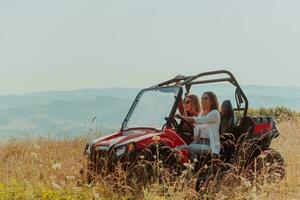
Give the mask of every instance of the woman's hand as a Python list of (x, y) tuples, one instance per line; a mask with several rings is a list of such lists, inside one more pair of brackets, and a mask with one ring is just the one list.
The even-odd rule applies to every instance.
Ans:
[(182, 117), (182, 115), (177, 113), (175, 116), (175, 118), (181, 119)]

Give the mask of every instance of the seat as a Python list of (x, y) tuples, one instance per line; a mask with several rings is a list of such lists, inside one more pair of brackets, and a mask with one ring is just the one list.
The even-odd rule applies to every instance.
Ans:
[(235, 118), (233, 108), (230, 100), (226, 100), (222, 103), (221, 108), (222, 112), (221, 113), (220, 132), (221, 136), (224, 133), (233, 133), (233, 131), (235, 123)]
[(235, 151), (235, 141), (236, 139), (234, 134), (235, 118), (235, 117), (232, 105), (230, 100), (226, 100), (222, 103), (221, 107), (222, 111), (221, 112), (220, 133), (220, 136), (221, 150), (220, 154), (225, 162), (230, 162), (231, 159)]

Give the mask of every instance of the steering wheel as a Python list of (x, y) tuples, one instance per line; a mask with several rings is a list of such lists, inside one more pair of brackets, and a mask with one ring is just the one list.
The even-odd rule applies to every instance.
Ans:
[(185, 124), (187, 124), (189, 129), (191, 130), (189, 130), (184, 132), (188, 132), (191, 133), (191, 137), (193, 137), (194, 133), (194, 127), (186, 120), (180, 117), (178, 118), (181, 119), (181, 123), (179, 125), (178, 122), (174, 119), (176, 118), (170, 118), (166, 117), (165, 120), (168, 121), (169, 119), (172, 125), (176, 130), (176, 132), (178, 132), (180, 134), (185, 131), (182, 130), (183, 127), (181, 127)]
[(176, 118), (172, 118), (166, 117), (165, 118), (166, 121), (170, 120), (172, 126), (177, 130), (181, 127), (180, 126), (176, 120), (174, 119)]
[[(181, 120), (181, 124), (177, 126), (179, 127), (178, 128), (177, 131), (179, 128), (179, 131), (183, 131), (181, 130), (183, 125), (186, 124), (187, 124), (188, 128), (190, 129), (189, 132), (192, 133), (192, 137), (194, 133), (194, 128), (191, 123), (186, 120), (185, 119), (181, 117), (176, 117)], [(177, 122), (175, 119), (174, 120)]]

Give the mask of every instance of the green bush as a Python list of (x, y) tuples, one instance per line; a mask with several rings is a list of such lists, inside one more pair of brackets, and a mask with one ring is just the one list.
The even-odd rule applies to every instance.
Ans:
[(278, 122), (293, 120), (296, 120), (299, 116), (300, 118), (300, 114), (286, 107), (285, 107), (281, 106), (283, 107), (267, 108), (263, 108), (255, 109), (249, 108), (248, 113), (249, 116), (271, 116)]
[(76, 189), (77, 188), (67, 189), (52, 189), (54, 188), (38, 185), (32, 186), (25, 184), (24, 183), (24, 182), (13, 180), (12, 182), (8, 184), (0, 183), (0, 200), (33, 200), (37, 199), (42, 200), (80, 200), (95, 199), (95, 197), (90, 191), (88, 187), (84, 187)]

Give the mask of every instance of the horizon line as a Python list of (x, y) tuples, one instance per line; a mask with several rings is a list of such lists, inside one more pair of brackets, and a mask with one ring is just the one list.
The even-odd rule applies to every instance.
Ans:
[[(47, 93), (56, 92), (60, 93), (69, 92), (75, 92), (85, 90), (98, 90), (117, 89), (137, 89), (141, 90), (142, 89), (151, 87), (152, 86), (146, 87), (131, 87), (117, 86), (113, 86), (111, 87), (102, 87), (95, 88), (97, 87), (92, 87), (73, 89), (52, 89), (46, 90), (48, 89), (43, 90), (28, 92), (23, 92), (12, 94), (13, 93), (4, 94), (0, 94), (0, 97), (15, 96), (21, 96), (32, 95), (42, 93)], [(241, 87), (252, 87), (271, 88), (277, 88), (284, 89), (288, 88), (293, 89), (299, 89), (300, 91), (300, 86), (273, 86), (254, 84), (241, 84)]]

